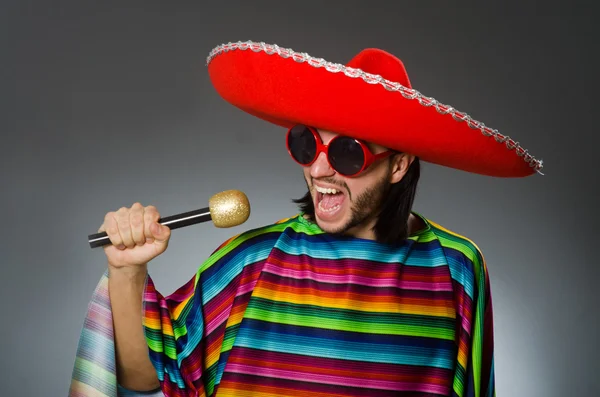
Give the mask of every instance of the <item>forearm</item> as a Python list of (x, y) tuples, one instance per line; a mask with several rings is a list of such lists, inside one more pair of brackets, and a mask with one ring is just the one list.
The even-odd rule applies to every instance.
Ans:
[(150, 390), (159, 387), (159, 382), (155, 370), (149, 358), (148, 347), (144, 333), (142, 320), (142, 295), (144, 290), (147, 267), (127, 268), (115, 269), (109, 266), (109, 290), (113, 319), (118, 382), (125, 388), (138, 391)]

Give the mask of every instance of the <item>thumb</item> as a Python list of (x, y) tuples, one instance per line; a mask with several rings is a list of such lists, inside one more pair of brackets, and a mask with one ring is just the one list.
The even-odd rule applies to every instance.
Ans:
[(167, 243), (170, 237), (171, 231), (167, 226), (161, 225), (155, 222), (150, 226), (150, 230), (152, 234), (155, 241), (155, 242), (163, 244)]

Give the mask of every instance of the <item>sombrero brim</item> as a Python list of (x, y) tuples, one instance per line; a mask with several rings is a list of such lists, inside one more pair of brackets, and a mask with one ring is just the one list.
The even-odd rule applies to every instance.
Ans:
[(369, 73), (274, 45), (252, 42), (238, 42), (216, 46), (207, 57), (208, 72), (215, 89), (223, 99), (246, 112), (267, 121), (286, 128), (298, 123), (376, 143), (386, 147), (415, 155), (424, 161), (479, 174), (498, 177), (523, 177), (541, 171), (542, 161), (536, 159), (516, 141), (473, 119), (468, 115), (400, 84)]

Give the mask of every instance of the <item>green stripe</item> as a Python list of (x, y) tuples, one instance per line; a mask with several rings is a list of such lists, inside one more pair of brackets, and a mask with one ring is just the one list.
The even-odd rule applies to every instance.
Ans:
[(177, 359), (176, 343), (173, 337), (168, 335), (162, 334), (160, 330), (156, 330), (146, 329), (146, 340), (149, 348), (154, 351), (158, 353), (163, 353), (168, 357), (173, 360)]
[(355, 320), (359, 322), (370, 323), (384, 323), (403, 325), (423, 325), (433, 327), (440, 327), (454, 329), (455, 318), (392, 313), (382, 312), (366, 312), (344, 308), (330, 308), (311, 305), (272, 301), (268, 299), (253, 297), (248, 304), (247, 310), (255, 308), (267, 310), (280, 313), (288, 313), (305, 314), (312, 317), (348, 320)]
[(465, 376), (465, 371), (463, 367), (457, 362), (456, 364), (454, 380), (453, 384), (453, 388), (456, 393), (459, 396), (463, 396), (464, 394)]
[(378, 321), (373, 322), (369, 320), (358, 321), (340, 316), (321, 316), (309, 315), (302, 313), (298, 310), (290, 311), (281, 309), (276, 306), (268, 308), (260, 308), (250, 304), (246, 312), (245, 318), (296, 326), (313, 327), (334, 330), (365, 333), (393, 335), (414, 336), (419, 336), (437, 338), (448, 340), (454, 340), (454, 330), (450, 323), (433, 325), (434, 324), (425, 325), (426, 321), (418, 322), (414, 317), (410, 316), (403, 322), (400, 315), (397, 321), (393, 323)]
[(439, 240), (442, 247), (452, 248), (460, 252), (468, 258), (473, 264), (476, 271), (480, 265), (481, 259), (481, 254), (475, 245), (468, 240), (464, 237), (454, 235), (444, 231), (436, 228), (434, 231), (435, 234)]

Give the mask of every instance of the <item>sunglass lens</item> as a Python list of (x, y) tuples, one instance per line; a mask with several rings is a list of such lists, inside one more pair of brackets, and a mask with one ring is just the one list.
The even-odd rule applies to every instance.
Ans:
[(361, 145), (352, 138), (340, 136), (332, 140), (329, 147), (329, 161), (336, 171), (344, 175), (354, 175), (360, 171), (364, 163), (365, 157)]
[(290, 131), (288, 135), (288, 144), (291, 154), (295, 160), (302, 164), (308, 164), (312, 162), (316, 154), (317, 144), (313, 133), (305, 126), (295, 126)]

